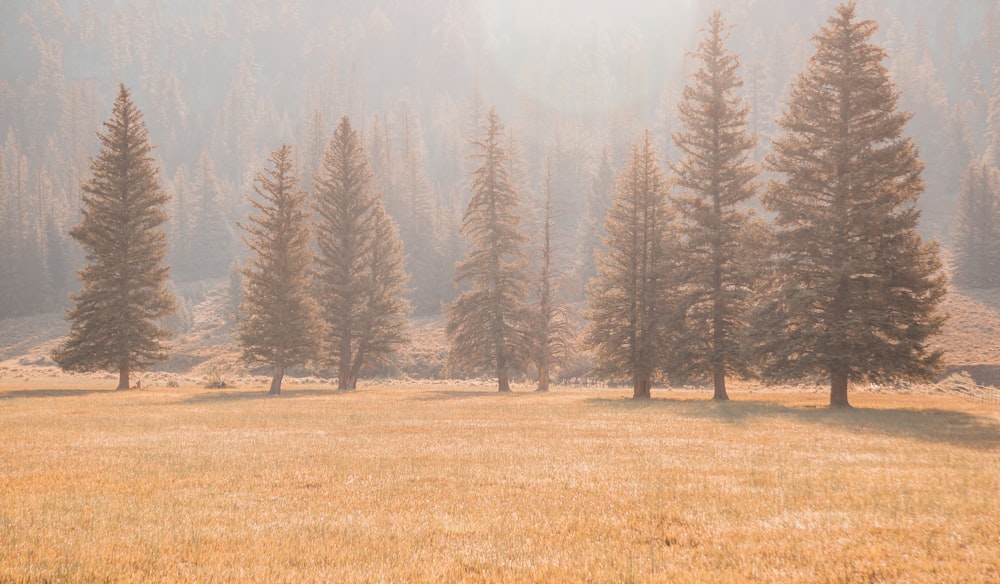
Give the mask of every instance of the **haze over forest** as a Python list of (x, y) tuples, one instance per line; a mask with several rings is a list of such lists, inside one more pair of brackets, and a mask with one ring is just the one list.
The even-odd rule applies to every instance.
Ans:
[[(14, 0), (0, 5), (0, 318), (60, 311), (77, 284), (74, 274), (84, 259), (67, 232), (79, 222), (80, 185), (99, 146), (95, 134), (109, 114), (118, 83), (127, 85), (145, 118), (161, 171), (160, 182), (171, 195), (169, 228), (171, 277), (182, 296), (192, 282), (225, 277), (245, 250), (235, 224), (248, 214), (246, 195), (269, 153), (284, 143), (293, 144), (302, 188), (307, 189), (337, 123), (345, 114), (361, 132), (386, 208), (399, 225), (408, 256), (416, 314), (434, 313), (455, 295), (452, 271), (466, 244), (458, 229), (469, 194), (469, 140), (476, 137), (492, 105), (507, 125), (514, 178), (525, 208), (530, 210), (550, 173), (566, 301), (579, 302), (594, 259), (584, 231), (603, 220), (603, 209), (587, 204), (603, 166), (617, 175), (633, 143), (648, 127), (664, 160), (678, 160), (670, 135), (677, 130), (676, 107), (692, 63), (688, 57), (711, 10), (719, 7), (733, 27), (728, 45), (739, 54), (752, 129), (760, 136), (756, 159), (766, 155), (791, 82), (814, 52), (810, 39), (838, 4), (833, 1), (756, 0), (639, 2), (470, 0), (377, 1), (205, 1)], [(1000, 58), (1000, 4), (986, 0), (860, 0), (858, 14), (881, 24), (876, 41), (888, 49), (890, 70), (901, 93), (901, 108), (915, 115), (907, 127), (925, 161), (922, 233), (949, 246), (962, 174), (972, 160), (1000, 161), (1000, 114), (1000, 87), (992, 67)]]

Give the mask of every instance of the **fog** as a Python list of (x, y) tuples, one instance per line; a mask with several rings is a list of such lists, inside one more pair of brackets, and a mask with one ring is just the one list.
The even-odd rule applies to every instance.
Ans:
[[(593, 252), (577, 244), (587, 196), (604, 151), (616, 173), (635, 138), (648, 127), (667, 161), (677, 158), (670, 138), (692, 51), (708, 13), (718, 6), (733, 26), (729, 45), (739, 53), (753, 128), (760, 135), (759, 160), (766, 154), (788, 87), (812, 54), (810, 39), (836, 5), (834, 1), (752, 0), (692, 1), (448, 0), (348, 2), (309, 1), (207, 1), (15, 0), (0, 7), (0, 317), (58, 311), (65, 303), (83, 257), (67, 234), (79, 218), (79, 185), (98, 146), (95, 133), (109, 114), (117, 84), (126, 83), (145, 118), (161, 169), (160, 182), (171, 195), (171, 269), (177, 285), (227, 276), (223, 267), (242, 255), (235, 223), (246, 216), (245, 196), (268, 153), (284, 143), (294, 144), (302, 187), (307, 189), (336, 121), (346, 114), (362, 130), (387, 207), (399, 225), (411, 259), (435, 245), (438, 262), (423, 275), (438, 284), (414, 291), (418, 312), (432, 313), (452, 295), (450, 269), (462, 245), (456, 226), (468, 194), (469, 146), (490, 106), (495, 106), (508, 129), (521, 196), (529, 212), (546, 168), (552, 169), (569, 300), (582, 298), (581, 258)], [(922, 232), (948, 246), (961, 174), (971, 160), (1000, 154), (991, 144), (990, 103), (995, 94), (993, 65), (1000, 54), (1000, 7), (986, 0), (861, 0), (859, 13), (880, 23), (878, 39), (890, 53), (888, 65), (902, 94), (901, 107), (915, 114), (907, 130), (916, 140), (926, 164)], [(224, 230), (233, 240), (220, 261), (208, 261), (181, 243), (197, 245), (198, 229)], [(434, 234), (420, 233), (411, 209), (420, 207), (433, 217)], [(202, 225), (196, 220), (211, 204), (220, 207), (219, 225)]]

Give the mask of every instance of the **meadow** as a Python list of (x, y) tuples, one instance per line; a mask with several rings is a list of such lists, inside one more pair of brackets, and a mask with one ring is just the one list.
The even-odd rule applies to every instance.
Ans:
[(951, 396), (855, 393), (853, 411), (830, 411), (824, 392), (732, 392), (732, 403), (711, 403), (704, 392), (654, 390), (654, 400), (636, 404), (624, 389), (557, 388), (548, 394), (495, 394), (489, 386), (446, 384), (368, 385), (348, 394), (318, 386), (288, 384), (282, 396), (269, 398), (261, 387), (220, 390), (186, 387), (114, 392), (75, 380), (46, 383), (16, 380), (0, 384), (0, 581), (156, 581), (366, 582), (401, 581), (704, 582), (1000, 582), (1000, 407)]

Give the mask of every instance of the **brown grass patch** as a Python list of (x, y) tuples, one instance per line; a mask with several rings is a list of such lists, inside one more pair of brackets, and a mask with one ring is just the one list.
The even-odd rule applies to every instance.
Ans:
[(118, 393), (88, 387), (0, 386), (0, 580), (491, 581), (909, 581), (913, 582), (992, 581), (1000, 580), (1000, 409), (939, 396), (856, 395), (852, 412), (825, 409), (825, 394), (737, 394), (733, 403), (713, 404), (697, 393), (657, 391), (651, 403), (633, 403), (622, 390), (558, 390), (548, 394), (497, 395), (485, 386), (405, 385), (366, 387), (354, 393), (337, 393), (320, 386), (292, 385), (277, 399), (255, 390), (151, 389)]

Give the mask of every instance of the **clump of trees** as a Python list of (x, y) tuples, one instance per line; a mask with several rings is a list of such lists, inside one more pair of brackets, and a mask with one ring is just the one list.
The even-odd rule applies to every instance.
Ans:
[[(854, 2), (842, 4), (815, 38), (816, 53), (795, 83), (766, 167), (775, 175), (761, 201), (774, 216), (773, 246), (747, 205), (754, 193), (753, 137), (747, 130), (747, 111), (737, 95), (736, 57), (724, 49), (725, 24), (718, 12), (712, 16), (696, 56), (703, 63), (686, 88), (678, 110), (683, 127), (674, 138), (684, 157), (675, 167), (677, 190), (670, 207), (648, 133), (622, 172), (606, 224), (605, 252), (598, 255), (598, 277), (591, 286), (588, 342), (598, 359), (598, 372), (610, 379), (632, 379), (635, 398), (649, 398), (649, 384), (655, 374), (684, 374), (706, 368), (714, 379), (715, 399), (726, 399), (725, 373), (734, 363), (769, 380), (794, 380), (820, 375), (830, 379), (830, 406), (849, 406), (848, 389), (852, 382), (928, 378), (940, 370), (942, 354), (927, 344), (945, 322), (939, 307), (947, 288), (936, 244), (924, 242), (919, 235), (917, 200), (924, 187), (916, 146), (903, 132), (910, 115), (897, 110), (899, 95), (884, 66), (885, 50), (871, 43), (877, 24), (857, 18)], [(766, 281), (755, 277), (755, 250), (771, 247)], [(748, 335), (738, 331), (747, 319), (754, 324)], [(987, 214), (988, 203), (977, 204)]]
[[(279, 393), (287, 369), (309, 362), (335, 369), (338, 389), (353, 390), (366, 370), (386, 363), (407, 342), (411, 297), (424, 313), (456, 293), (440, 282), (452, 260), (458, 295), (444, 310), (453, 373), (495, 375), (499, 391), (510, 391), (512, 378), (537, 372), (538, 390), (547, 391), (552, 371), (572, 352), (576, 341), (567, 301), (582, 300), (581, 284), (566, 285), (565, 274), (589, 279), (583, 346), (591, 350), (598, 376), (632, 385), (634, 398), (649, 399), (654, 382), (667, 379), (712, 379), (715, 400), (728, 400), (727, 375), (756, 376), (775, 381), (820, 376), (829, 378), (831, 406), (847, 406), (851, 382), (928, 378), (940, 368), (941, 355), (927, 344), (945, 320), (938, 309), (947, 287), (937, 247), (924, 241), (917, 232), (924, 168), (906, 128), (911, 116), (900, 109), (900, 94), (884, 64), (887, 51), (871, 42), (878, 25), (857, 17), (855, 2), (842, 3), (814, 39), (816, 52), (794, 83), (763, 165), (771, 177), (759, 201), (773, 219), (769, 225), (755, 213), (760, 168), (754, 157), (766, 148), (757, 142), (760, 66), (751, 68), (753, 91), (745, 100), (738, 56), (726, 47), (731, 29), (718, 11), (711, 15), (694, 55), (698, 65), (680, 96), (665, 93), (663, 123), (675, 132), (666, 144), (676, 159), (663, 161), (648, 130), (627, 155), (611, 143), (595, 163), (589, 186), (579, 154), (588, 129), (580, 125), (559, 127), (547, 158), (537, 143), (505, 128), (494, 108), (485, 113), (478, 91), (467, 101), (461, 125), (466, 135), (480, 132), (462, 169), (463, 147), (453, 124), (429, 155), (451, 159), (450, 179), (472, 178), (467, 192), (442, 192), (425, 173), (422, 129), (412, 105), (403, 99), (394, 117), (376, 118), (366, 135), (343, 116), (323, 149), (324, 115), (315, 109), (301, 157), (289, 146), (280, 147), (251, 184), (249, 219), (241, 225), (250, 256), (243, 278), (238, 335), (246, 362), (273, 367), (271, 392)], [(52, 356), (68, 370), (119, 369), (121, 389), (128, 387), (128, 374), (165, 358), (167, 333), (160, 323), (175, 309), (165, 266), (168, 195), (160, 188), (143, 119), (123, 85), (83, 188), (83, 221), (70, 232), (88, 255), (80, 292), (72, 298), (70, 337)], [(190, 277), (219, 276), (225, 269), (233, 204), (224, 200), (212, 158), (203, 148), (192, 181), (180, 170), (172, 182), (177, 220), (168, 225), (178, 266)], [(957, 225), (956, 279), (965, 286), (998, 285), (997, 172), (986, 162), (965, 172)], [(0, 154), (0, 186), (20, 185), (17, 140), (8, 140)], [(560, 270), (555, 235), (561, 227), (578, 238), (572, 268)], [(546, 160), (541, 202), (532, 193), (541, 159)], [(296, 163), (312, 174), (308, 193), (299, 190)], [(249, 157), (242, 133), (229, 157)], [(631, 134), (631, 114), (615, 132)], [(51, 263), (60, 264), (69, 256), (49, 251)], [(443, 120), (455, 104), (439, 103)], [(0, 291), (17, 287), (0, 278)]]
[(367, 156), (349, 119), (344, 116), (328, 146), (319, 172), (314, 179), (317, 211), (317, 248), (318, 296), (323, 307), (326, 324), (326, 359), (336, 368), (339, 390), (354, 390), (364, 365), (391, 354), (408, 341), (406, 332), (409, 304), (402, 300), (407, 278), (403, 268), (404, 257), (397, 229), (382, 207), (379, 197), (374, 191)]

